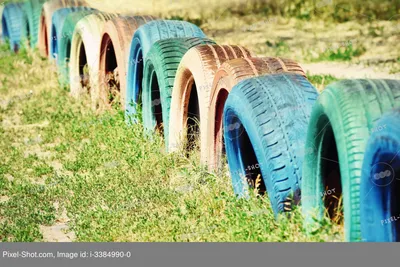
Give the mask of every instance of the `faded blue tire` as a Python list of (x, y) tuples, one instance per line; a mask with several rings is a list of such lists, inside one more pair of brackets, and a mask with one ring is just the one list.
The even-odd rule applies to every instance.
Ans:
[(39, 23), (38, 40), (37, 46), (40, 54), (43, 57), (49, 57), (51, 40), (51, 35), (50, 35), (52, 23), (52, 17), (55, 12), (60, 9), (68, 7), (84, 6), (88, 5), (85, 0), (56, 0), (54, 1), (48, 1), (44, 4), (42, 9)]
[(100, 12), (96, 10), (86, 10), (84, 11), (80, 11), (69, 13), (64, 21), (61, 31), (61, 36), (57, 42), (58, 49), (57, 47), (58, 54), (57, 59), (57, 63), (59, 75), (59, 81), (60, 85), (64, 87), (68, 87), (69, 83), (69, 64), (70, 60), (72, 39), (75, 28), (77, 23), (82, 19), (89, 15)]
[(9, 41), (10, 49), (15, 52), (19, 51), (21, 38), (21, 33), (23, 18), (22, 3), (11, 3), (6, 5), (3, 11), (2, 18), (2, 36), (4, 41)]
[(136, 114), (136, 106), (139, 102), (141, 92), (144, 64), (147, 54), (154, 43), (160, 40), (172, 38), (189, 37), (198, 37), (202, 38), (206, 37), (199, 27), (186, 21), (162, 20), (154, 20), (138, 28), (133, 37), (131, 44), (128, 64), (127, 83), (127, 92), (125, 106), (125, 112), (127, 119)]
[(374, 242), (400, 242), (400, 108), (394, 111), (384, 115), (381, 119), (374, 124), (371, 135), (369, 139), (364, 157), (360, 194), (363, 199), (361, 202), (361, 235), (363, 241)]
[(247, 79), (234, 86), (228, 97), (224, 107), (223, 122), (225, 146), (234, 192), (240, 197), (247, 197), (249, 188), (255, 187), (255, 181), (259, 174), (262, 179), (257, 191), (261, 193), (266, 190), (275, 214), (284, 211), (290, 211), (293, 204), (297, 204), (299, 196), (300, 186), (302, 179), (302, 168), (304, 155), (306, 151), (304, 145), (306, 138), (307, 128), (313, 104), (316, 100), (318, 95), (317, 91), (303, 76), (296, 74), (271, 74)]
[(52, 19), (52, 23), (50, 35), (51, 40), (50, 47), (50, 57), (57, 60), (58, 54), (58, 41), (62, 39), (63, 38), (69, 38), (67, 37), (62, 35), (62, 31), (64, 23), (67, 17), (70, 13), (88, 10), (90, 11), (94, 9), (87, 7), (66, 7), (68, 8), (63, 8), (58, 10), (53, 14)]

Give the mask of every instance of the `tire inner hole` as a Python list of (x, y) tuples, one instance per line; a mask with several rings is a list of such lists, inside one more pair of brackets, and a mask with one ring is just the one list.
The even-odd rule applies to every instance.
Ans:
[(58, 44), (57, 35), (57, 31), (54, 24), (52, 26), (52, 48), (53, 54), (51, 56), (54, 58), (56, 58), (57, 53), (58, 55), (57, 42)]
[(113, 44), (111, 40), (109, 40), (106, 46), (105, 70), (106, 77), (106, 81), (108, 93), (108, 99), (109, 103), (121, 104), (120, 103), (120, 84), (117, 61), (115, 51)]
[[(222, 128), (223, 122), (222, 123), (223, 118), (223, 114), (224, 106), (229, 94), (227, 90), (226, 89), (222, 89), (219, 93), (217, 97), (216, 107), (215, 114), (215, 123), (214, 140), (215, 144), (214, 145), (217, 150), (217, 152), (221, 152), (221, 155), (216, 155), (217, 157), (222, 156), (221, 157), (226, 154), (225, 149), (225, 144), (223, 141), (223, 126)], [(219, 165), (222, 163), (220, 162), (216, 162), (214, 163)], [(218, 150), (221, 149), (220, 151)]]
[(390, 226), (392, 228), (393, 238), (395, 242), (400, 242), (400, 203), (399, 199), (400, 191), (400, 180), (396, 179), (400, 173), (400, 157), (398, 154), (394, 155), (393, 153), (385, 153), (377, 157), (375, 166), (371, 172), (371, 178), (376, 186), (377, 185), (376, 189), (379, 190), (380, 194), (381, 203), (384, 216), (383, 218)]
[(44, 36), (45, 51), (45, 55), (48, 56), (48, 51), (49, 47), (48, 40), (48, 34), (46, 25), (45, 21), (45, 17), (42, 17), (42, 21)]
[(330, 219), (334, 222), (338, 224), (342, 224), (344, 219), (343, 210), (342, 187), (337, 147), (332, 127), (329, 122), (324, 132), (323, 137), (321, 141), (321, 159), (320, 174), (322, 178), (322, 182), (323, 188), (321, 196), (316, 196), (322, 198), (325, 207), (326, 213)]
[(88, 66), (87, 61), (86, 50), (84, 45), (83, 42), (82, 42), (79, 49), (79, 70), (80, 82), (82, 87), (87, 89), (88, 92), (90, 92), (90, 80)]
[(161, 99), (160, 90), (156, 73), (154, 71), (153, 73), (151, 83), (151, 104), (153, 119), (155, 119), (156, 125), (156, 130), (158, 130), (162, 135), (164, 130), (163, 127), (162, 108), (162, 104)]
[(10, 37), (8, 26), (7, 22), (4, 16), (2, 18), (2, 31), (5, 38), (6, 36), (6, 39), (9, 39)]
[(26, 41), (28, 46), (30, 46), (30, 33), (31, 35), (30, 30), (30, 26), (28, 22), (26, 20), (26, 34), (27, 32)]
[(66, 47), (66, 54), (65, 63), (68, 67), (69, 66), (68, 64), (70, 60), (71, 46), (71, 39), (68, 39)]
[[(136, 58), (134, 58), (133, 62), (130, 63), (136, 65), (136, 73), (135, 73), (137, 78), (135, 81), (135, 87), (137, 94), (136, 98), (137, 102), (136, 104), (139, 106), (141, 105), (142, 89), (142, 85), (140, 81), (144, 80), (143, 79), (143, 73), (144, 69), (143, 58), (142, 50), (140, 48), (137, 54), (136, 53)], [(130, 105), (134, 105), (136, 103), (130, 103)]]
[(263, 176), (262, 177), (260, 166), (255, 153), (253, 146), (251, 142), (248, 134), (240, 120), (236, 117), (232, 120), (231, 127), (232, 131), (235, 131), (233, 137), (238, 138), (237, 144), (239, 157), (243, 173), (240, 173), (241, 178), (246, 180), (246, 181), (256, 194), (261, 196), (266, 195), (266, 188)]
[(398, 218), (393, 222), (392, 223), (392, 227), (393, 231), (395, 234), (395, 242), (400, 242), (400, 202), (399, 198), (400, 194), (400, 180), (396, 179), (400, 173), (400, 157), (396, 157), (395, 161), (391, 161), (393, 162), (391, 163), (396, 162), (396, 165), (394, 167), (394, 175), (397, 175), (394, 180), (391, 187), (390, 188), (391, 192), (390, 196), (391, 196), (389, 203), (391, 203), (390, 212), (392, 218), (392, 216), (396, 218)]
[(187, 131), (186, 146), (186, 151), (191, 151), (199, 147), (200, 125), (200, 111), (199, 102), (196, 84), (193, 80), (189, 87), (190, 93), (188, 104), (188, 109), (186, 127)]

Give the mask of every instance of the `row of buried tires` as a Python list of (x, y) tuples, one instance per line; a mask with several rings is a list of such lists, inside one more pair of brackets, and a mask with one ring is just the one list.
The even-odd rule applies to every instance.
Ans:
[(42, 56), (47, 57), (57, 66), (60, 83), (76, 97), (89, 94), (94, 109), (116, 105), (125, 110), (127, 123), (142, 121), (147, 132), (159, 131), (164, 137), (167, 150), (171, 152), (182, 149), (191, 149), (199, 143), (202, 163), (208, 166), (210, 170), (218, 174), (227, 158), (235, 194), (247, 198), (250, 189), (256, 189), (259, 195), (267, 194), (275, 214), (292, 211), (294, 205), (301, 204), (306, 229), (312, 232), (324, 215), (344, 224), (346, 241), (400, 241), (400, 82), (395, 80), (344, 80), (330, 85), (319, 95), (297, 63), (291, 60), (273, 57), (257, 57), (244, 47), (233, 45), (220, 45), (207, 38), (199, 27), (184, 21), (160, 20), (150, 16), (132, 16), (104, 13), (92, 8), (84, 1), (51, 1), (31, 0), (21, 3), (6, 4), (2, 14), (2, 36), (16, 53), (21, 46), (39, 49)]

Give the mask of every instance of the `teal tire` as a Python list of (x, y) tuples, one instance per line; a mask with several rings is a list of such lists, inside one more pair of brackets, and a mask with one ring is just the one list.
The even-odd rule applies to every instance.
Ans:
[(41, 13), (43, 5), (47, 0), (28, 0), (24, 2), (23, 9), (23, 20), (22, 24), (23, 26), (21, 30), (21, 39), (24, 41), (28, 41), (28, 43), (31, 48), (35, 48), (37, 44), (38, 39), (39, 25)]
[(143, 79), (142, 103), (143, 107), (142, 111), (143, 123), (146, 130), (153, 131), (157, 128), (163, 132), (165, 139), (166, 145), (168, 148), (169, 130), (169, 121), (171, 100), (171, 96), (175, 78), (178, 67), (181, 60), (184, 55), (189, 49), (198, 45), (207, 44), (215, 44), (215, 42), (208, 39), (193, 37), (176, 38), (161, 40), (153, 44), (149, 52), (145, 63)]
[(288, 74), (273, 74), (246, 79), (234, 86), (225, 103), (223, 115), (223, 128), (226, 153), (234, 191), (239, 197), (249, 197), (249, 189), (253, 189), (259, 194), (267, 193), (274, 213), (287, 212), (292, 210), (292, 206), (299, 202), (303, 162), (304, 156), (308, 150), (304, 145), (312, 107), (318, 96), (317, 90), (310, 84), (306, 78), (300, 75), (287, 73)]
[(72, 39), (75, 28), (77, 23), (82, 19), (89, 15), (100, 12), (96, 10), (87, 10), (75, 12), (68, 14), (64, 22), (57, 44), (58, 48), (56, 49), (58, 50), (57, 63), (59, 75), (59, 81), (60, 85), (64, 87), (68, 87), (69, 83), (69, 64), (70, 60)]
[(3, 41), (8, 41), (10, 45), (10, 49), (15, 52), (19, 51), (20, 46), (21, 36), (21, 32), (23, 17), (23, 13), (22, 8), (23, 4), (19, 3), (11, 3), (6, 5), (3, 11), (2, 16), (2, 35)]
[(362, 165), (367, 142), (375, 122), (386, 112), (400, 106), (400, 82), (392, 80), (344, 80), (328, 86), (321, 94), (313, 109), (308, 130), (306, 146), (313, 148), (312, 153), (306, 154), (303, 169), (302, 196), (302, 208), (305, 218), (306, 229), (311, 230), (316, 226), (314, 222), (326, 215), (339, 221), (343, 218), (344, 222), (345, 237), (347, 241), (361, 241), (360, 216), (360, 203), (366, 197), (360, 195), (360, 185), (362, 173)]
[(63, 38), (62, 34), (62, 30), (64, 25), (64, 23), (67, 17), (70, 13), (82, 11), (91, 11), (94, 9), (87, 7), (66, 7), (68, 8), (63, 8), (58, 10), (53, 14), (52, 19), (52, 23), (50, 35), (51, 40), (50, 47), (50, 57), (57, 60), (58, 54), (58, 42)]
[(189, 37), (197, 37), (204, 38), (206, 37), (199, 27), (186, 21), (162, 20), (155, 20), (157, 21), (152, 21), (138, 28), (133, 37), (131, 44), (128, 64), (127, 83), (127, 91), (125, 107), (125, 112), (128, 122), (136, 113), (136, 105), (140, 103), (140, 97), (142, 89), (142, 82), (144, 63), (148, 53), (154, 43), (160, 40), (172, 38)]

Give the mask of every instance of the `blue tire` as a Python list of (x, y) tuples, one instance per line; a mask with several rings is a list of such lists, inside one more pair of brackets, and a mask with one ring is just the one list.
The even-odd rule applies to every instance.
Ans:
[(360, 207), (361, 229), (362, 240), (370, 242), (400, 242), (400, 109), (397, 109), (392, 112), (384, 115), (374, 126), (366, 148), (363, 164), (360, 194), (362, 199)]
[(22, 24), (21, 35), (22, 41), (27, 40), (29, 41), (29, 45), (31, 48), (35, 48), (37, 43), (40, 18), (41, 13), (43, 5), (47, 0), (28, 0), (24, 2), (23, 9), (23, 20)]
[(20, 46), (21, 36), (22, 23), (23, 19), (22, 3), (10, 3), (5, 6), (2, 16), (2, 35), (4, 41), (8, 40), (10, 44), (10, 49), (14, 51), (18, 51)]
[(55, 12), (54, 13), (52, 17), (52, 22), (51, 33), (50, 56), (55, 59), (57, 59), (58, 51), (58, 42), (61, 38), (65, 38), (65, 36), (62, 36), (62, 31), (64, 23), (67, 17), (70, 13), (75, 12), (89, 10), (93, 10), (92, 8), (86, 7), (67, 7), (69, 8), (64, 8), (60, 9)]
[(197, 37), (204, 38), (205, 35), (200, 28), (195, 25), (185, 21), (163, 20), (155, 20), (139, 27), (133, 36), (131, 44), (128, 64), (127, 83), (127, 92), (125, 106), (125, 113), (127, 118), (136, 114), (136, 110), (135, 106), (138, 102), (140, 98), (143, 73), (143, 66), (148, 52), (154, 43), (160, 40), (172, 38), (189, 37)]
[(239, 197), (248, 197), (249, 181), (254, 186), (255, 179), (260, 175), (262, 180), (258, 191), (267, 191), (274, 213), (291, 210), (291, 205), (299, 202), (300, 185), (302, 178), (302, 166), (305, 150), (304, 146), (306, 138), (307, 128), (313, 104), (316, 100), (318, 95), (317, 91), (303, 76), (295, 74), (274, 74), (247, 79), (234, 86), (227, 99), (224, 109), (223, 120), (225, 147), (234, 191)]

